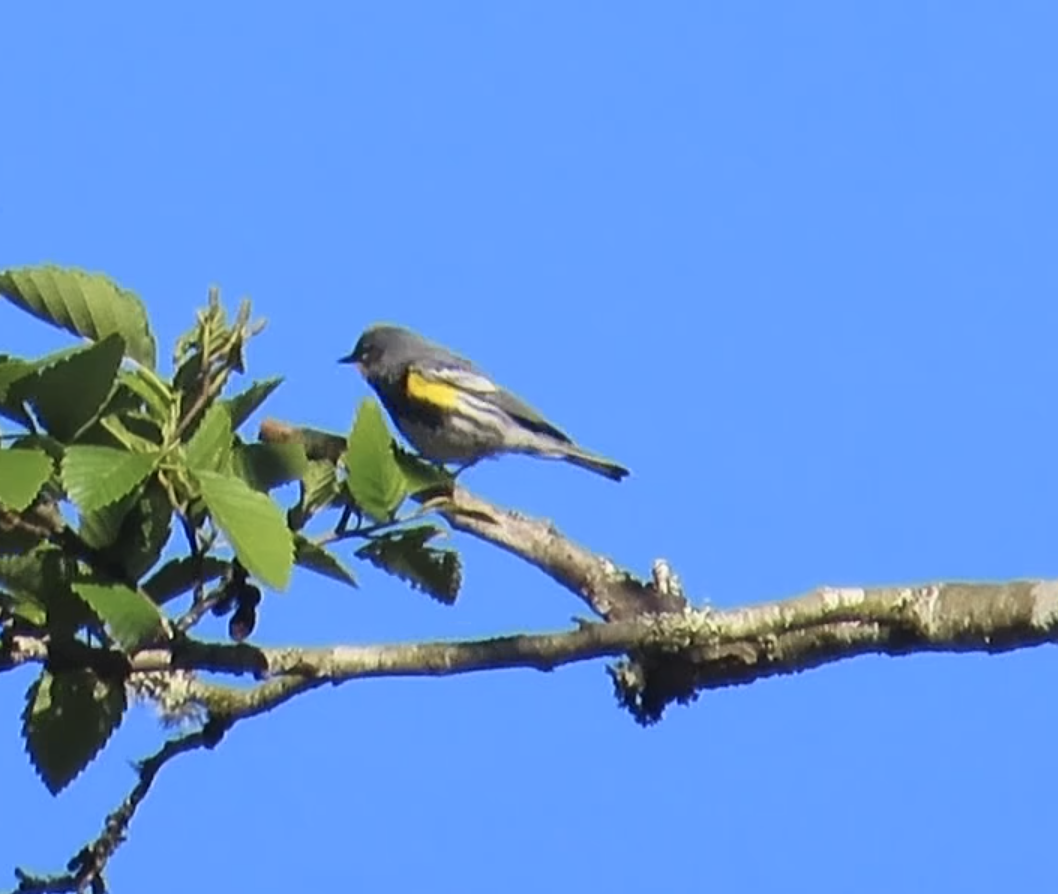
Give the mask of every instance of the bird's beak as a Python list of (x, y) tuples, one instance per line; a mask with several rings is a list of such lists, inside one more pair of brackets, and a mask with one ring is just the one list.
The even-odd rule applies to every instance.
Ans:
[(357, 368), (361, 375), (366, 377), (366, 372), (363, 362), (359, 359), (354, 350), (354, 352), (339, 358), (339, 363), (344, 364), (349, 364), (353, 365)]

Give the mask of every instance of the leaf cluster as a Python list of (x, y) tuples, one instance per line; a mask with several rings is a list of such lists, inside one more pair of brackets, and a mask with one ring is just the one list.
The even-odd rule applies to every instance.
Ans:
[[(264, 590), (286, 590), (295, 565), (355, 587), (357, 579), (334, 548), (355, 540), (354, 556), (400, 578), (448, 605), (455, 601), (461, 578), (459, 555), (432, 543), (443, 529), (421, 519), (451, 482), (448, 474), (396, 449), (377, 402), (365, 400), (341, 449), (323, 457), (307, 448), (310, 429), (285, 440), (246, 442), (239, 432), (281, 383), (279, 377), (257, 380), (229, 395), (230, 380), (246, 371), (246, 345), (259, 330), (246, 300), (230, 318), (214, 289), (192, 326), (176, 343), (171, 375), (158, 370), (156, 341), (142, 300), (104, 275), (47, 265), (0, 271), (0, 297), (28, 313), (81, 339), (78, 344), (37, 358), (0, 353), (0, 658), (12, 637), (26, 633), (51, 643), (80, 641), (104, 644), (129, 656), (144, 648), (171, 643), (208, 613), (229, 616), (229, 634), (238, 641), (250, 636), (256, 624)], [(121, 721), (126, 707), (125, 677), (48, 666), (28, 690), (22, 727), (29, 756), (51, 792), (61, 791), (102, 748)], [(410, 497), (419, 502), (402, 515)]]

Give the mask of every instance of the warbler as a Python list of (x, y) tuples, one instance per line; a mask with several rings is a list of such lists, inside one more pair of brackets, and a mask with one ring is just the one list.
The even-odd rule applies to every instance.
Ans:
[(355, 364), (379, 397), (397, 428), (422, 456), (435, 463), (456, 463), (463, 469), (481, 459), (509, 453), (528, 454), (545, 458), (560, 459), (618, 481), (630, 474), (626, 468), (583, 449), (514, 394), (499, 386), (468, 360), (410, 330), (396, 326), (378, 324), (364, 330), (352, 352), (338, 362)]

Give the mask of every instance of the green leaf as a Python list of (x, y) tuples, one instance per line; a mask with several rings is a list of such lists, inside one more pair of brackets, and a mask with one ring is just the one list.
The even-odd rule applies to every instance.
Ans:
[(292, 568), (294, 549), (293, 538), (280, 509), (269, 497), (253, 490), (239, 478), (199, 470), (195, 475), (204, 501), (215, 523), (226, 536), (241, 564), (254, 576), (273, 589), (282, 590), (288, 586)]
[(168, 430), (172, 427), (167, 423), (159, 423), (145, 410), (141, 401), (127, 389), (119, 385), (97, 420), (78, 437), (78, 443), (112, 447), (143, 453), (157, 452), (168, 448), (163, 427)]
[(127, 370), (119, 368), (114, 384), (101, 415), (114, 414), (124, 414), (134, 412), (142, 412), (144, 408), (144, 403), (141, 397), (127, 386), (124, 374)]
[(47, 543), (25, 554), (0, 556), (0, 587), (17, 597), (40, 606), (46, 614), (46, 627), (56, 635), (69, 635), (92, 621), (92, 616), (70, 588), (70, 564), (58, 548)]
[(302, 503), (307, 512), (312, 513), (330, 504), (339, 495), (339, 487), (337, 479), (337, 472), (335, 464), (327, 460), (315, 460), (309, 462), (302, 477), (303, 492)]
[(377, 567), (394, 575), (446, 605), (454, 604), (461, 584), (462, 572), (460, 559), (455, 551), (427, 546), (428, 541), (442, 532), (437, 526), (425, 525), (408, 528), (378, 536), (357, 550), (356, 555), (369, 561)]
[(282, 377), (275, 377), (253, 383), (248, 389), (224, 401), (230, 412), (232, 428), (236, 431), (276, 389), (283, 381)]
[(381, 408), (375, 399), (367, 398), (361, 404), (353, 427), (348, 438), (344, 461), (347, 471), (347, 487), (355, 503), (376, 521), (389, 521), (407, 494), (404, 475), (393, 453), (392, 438), (384, 420)]
[(443, 468), (430, 463), (415, 455), (395, 446), (394, 453), (397, 462), (404, 476), (409, 495), (414, 495), (425, 491), (440, 490), (451, 491), (454, 484), (454, 477)]
[(111, 335), (101, 341), (84, 348), (61, 352), (43, 360), (34, 374), (19, 381), (15, 387), (18, 394), (26, 398), (49, 434), (64, 442), (71, 440), (95, 418), (105, 406), (112, 391), (124, 349), (120, 335)]
[(61, 551), (58, 547), (48, 544), (21, 555), (0, 556), (0, 587), (10, 592), (40, 598), (43, 605), (44, 591), (62, 583), (63, 571)]
[(23, 407), (23, 401), (18, 395), (15, 385), (35, 371), (36, 364), (17, 358), (0, 355), (0, 415), (26, 428), (32, 428), (32, 419)]
[(231, 457), (233, 436), (230, 412), (223, 403), (213, 403), (205, 413), (193, 434), (185, 445), (184, 454), (188, 468), (194, 471), (225, 471)]
[(155, 603), (145, 595), (121, 584), (111, 583), (101, 584), (88, 581), (79, 581), (72, 584), (72, 589), (92, 610), (95, 615), (101, 620), (125, 652), (131, 652), (158, 639), (164, 632), (162, 617)]
[(70, 499), (84, 512), (91, 512), (115, 502), (138, 487), (154, 470), (161, 457), (161, 453), (138, 453), (107, 447), (73, 445), (66, 450), (61, 469), (63, 485)]
[(175, 398), (169, 386), (154, 373), (141, 367), (121, 371), (118, 378), (119, 384), (140, 398), (154, 420), (160, 425), (164, 425), (173, 410)]
[(155, 565), (171, 535), (172, 507), (164, 487), (156, 480), (152, 479), (145, 486), (95, 511), (82, 513), (79, 534), (88, 545), (100, 551), (100, 558), (111, 569), (113, 574), (130, 582), (136, 581)]
[(122, 533), (122, 526), (131, 509), (141, 495), (139, 491), (133, 491), (113, 502), (93, 511), (80, 513), (79, 535), (91, 548), (104, 549), (117, 543)]
[(43, 450), (33, 449), (1, 449), (0, 454), (0, 503), (13, 510), (21, 512), (31, 504), (44, 484), (51, 476), (54, 467), (51, 459)]
[(122, 521), (118, 538), (105, 553), (106, 558), (124, 567), (126, 577), (131, 581), (137, 581), (156, 564), (170, 538), (173, 509), (164, 487), (156, 480), (150, 480), (129, 510)]
[(123, 289), (108, 277), (75, 269), (44, 265), (9, 269), (0, 273), (0, 294), (22, 309), (52, 325), (94, 341), (100, 341), (113, 334), (121, 336), (129, 357), (150, 368), (155, 367), (156, 347), (143, 303), (133, 292)]
[(259, 443), (255, 444), (241, 444), (235, 450), (233, 467), (236, 474), (256, 490), (266, 492), (273, 488), (289, 482), (299, 480), (305, 472), (308, 464), (303, 446), (297, 443)]
[(122, 681), (102, 681), (92, 671), (82, 670), (53, 674), (46, 669), (28, 689), (26, 707), (23, 713), (23, 735), (30, 760), (48, 789), (54, 796), (67, 786), (91, 761), (106, 743), (120, 723), (126, 708), (125, 690)]
[[(182, 413), (188, 410), (201, 390), (201, 382), (203, 371), (203, 363), (201, 354), (196, 351), (188, 356), (179, 364), (173, 376), (172, 382), (177, 400), (178, 411)], [(176, 363), (179, 356), (179, 350), (174, 356), (174, 363)]]
[(232, 562), (209, 556), (203, 556), (197, 561), (189, 556), (182, 556), (168, 561), (143, 584), (142, 588), (156, 604), (161, 605), (191, 590), (199, 583), (206, 584), (228, 573), (232, 567)]
[(161, 449), (164, 445), (164, 438), (161, 426), (151, 417), (137, 409), (120, 412), (111, 412), (109, 406), (99, 421), (99, 426), (107, 432), (113, 442), (129, 450), (144, 453)]
[(12, 446), (22, 449), (34, 449), (41, 450), (49, 456), (56, 463), (60, 463), (65, 452), (65, 445), (53, 438), (44, 434), (26, 434), (14, 441)]
[[(299, 503), (288, 512), (290, 528), (300, 530), (314, 514), (322, 508), (331, 504), (340, 493), (335, 464), (328, 460), (309, 460), (301, 479)], [(346, 501), (351, 499), (346, 492), (341, 491)]]
[(37, 599), (23, 595), (10, 594), (0, 591), (0, 606), (8, 613), (21, 619), (31, 625), (44, 628), (47, 618), (46, 607)]
[(353, 587), (358, 586), (352, 572), (336, 557), (321, 546), (309, 540), (302, 535), (295, 535), (295, 562), (300, 566)]

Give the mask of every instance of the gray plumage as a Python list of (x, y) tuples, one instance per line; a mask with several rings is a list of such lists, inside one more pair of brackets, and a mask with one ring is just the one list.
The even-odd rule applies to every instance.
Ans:
[(584, 450), (523, 400), (499, 386), (470, 361), (409, 330), (393, 325), (374, 325), (363, 332), (352, 353), (341, 361), (356, 364), (382, 401), (397, 428), (419, 453), (431, 461), (469, 465), (483, 458), (504, 453), (521, 453), (564, 460), (617, 481), (628, 475), (628, 469)]

